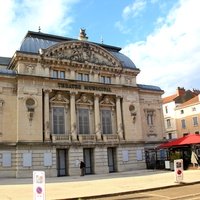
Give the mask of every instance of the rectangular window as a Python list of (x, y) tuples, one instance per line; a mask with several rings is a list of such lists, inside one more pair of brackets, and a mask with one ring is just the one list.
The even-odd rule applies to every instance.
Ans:
[(165, 106), (165, 113), (168, 113), (168, 108), (169, 107)]
[(103, 76), (101, 76), (100, 81), (102, 83), (111, 84), (111, 77)]
[(101, 111), (102, 117), (102, 128), (103, 134), (112, 134), (112, 123), (111, 114), (111, 110), (103, 110)]
[(88, 83), (89, 79), (89, 74), (78, 73), (77, 80), (83, 81), (87, 81)]
[(90, 134), (89, 129), (89, 110), (87, 109), (80, 109), (78, 110), (79, 124), (79, 134)]
[(168, 139), (172, 139), (172, 133), (168, 133)]
[(83, 81), (82, 80), (82, 74), (80, 73), (78, 73), (77, 80)]
[(169, 119), (167, 119), (167, 128), (170, 128), (171, 126), (171, 120)]
[(184, 114), (184, 110), (181, 110), (180, 113), (183, 114)]
[(149, 125), (153, 125), (153, 111), (148, 111), (147, 114), (147, 124)]
[(64, 134), (65, 132), (65, 125), (64, 121), (65, 123), (64, 116), (64, 108), (62, 107), (54, 107), (53, 110), (53, 134)]
[(89, 74), (83, 74), (83, 81), (89, 81)]
[(193, 117), (193, 126), (198, 126), (198, 118), (197, 117)]
[(57, 70), (53, 70), (53, 78), (58, 78), (58, 71)]
[(192, 107), (192, 111), (196, 111), (196, 107)]
[(65, 72), (64, 71), (60, 71), (60, 77), (61, 79), (65, 79)]
[(183, 120), (181, 120), (181, 125), (184, 130), (186, 127), (186, 122), (183, 118)]
[(111, 82), (111, 78), (109, 77), (105, 77), (105, 83), (110, 84)]
[(65, 79), (65, 71), (63, 71), (53, 70), (52, 77), (55, 78)]

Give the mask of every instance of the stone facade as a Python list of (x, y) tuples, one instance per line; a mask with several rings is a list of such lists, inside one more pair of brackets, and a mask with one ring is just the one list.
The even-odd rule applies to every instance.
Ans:
[(146, 168), (145, 159), (145, 149), (157, 146), (163, 139), (163, 125), (161, 96), (163, 92), (160, 87), (136, 84), (136, 77), (140, 71), (129, 58), (119, 52), (120, 48), (102, 44), (98, 44), (82, 40), (76, 40), (37, 32), (28, 32), (20, 49), (14, 55), (7, 65), (2, 66), (0, 73), (0, 177), (31, 177), (34, 170), (43, 170), (48, 177), (80, 174), (79, 163), (83, 159), (86, 164), (86, 174), (97, 174)]

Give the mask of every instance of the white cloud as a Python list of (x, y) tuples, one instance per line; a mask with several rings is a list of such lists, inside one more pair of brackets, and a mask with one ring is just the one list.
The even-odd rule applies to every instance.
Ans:
[(119, 21), (118, 21), (115, 23), (115, 27), (119, 29), (121, 33), (122, 32), (124, 34), (130, 33), (131, 30), (125, 26), (124, 25), (124, 24)]
[(134, 3), (125, 7), (122, 14), (123, 18), (126, 19), (130, 17), (134, 17), (133, 18), (137, 16), (137, 14), (138, 16), (140, 12), (143, 11), (146, 5), (146, 0), (135, 0)]
[(138, 76), (138, 82), (146, 84), (151, 84), (159, 86), (166, 91), (166, 96), (174, 92), (178, 86), (188, 89), (197, 88), (199, 87), (200, 57), (200, 42), (199, 38), (200, 32), (200, 23), (197, 22), (200, 17), (200, 13), (198, 7), (199, 3), (195, 0), (180, 0), (180, 5), (172, 9), (168, 15), (167, 19), (163, 23), (161, 27), (161, 25), (143, 41), (127, 45), (122, 51), (131, 58), (135, 63), (137, 67), (141, 69), (141, 72)]
[(15, 0), (17, 1), (9, 0), (0, 0), (0, 25), (1, 29), (0, 34), (0, 42), (1, 46), (0, 51), (0, 56), (11, 56), (14, 54), (15, 50), (19, 48), (21, 40), (25, 35), (28, 30), (38, 31), (38, 27), (40, 26), (42, 30), (41, 31), (60, 34), (68, 33), (71, 27), (70, 26), (73, 20), (69, 14), (71, 10), (72, 5), (78, 2), (78, 0), (33, 0), (35, 1), (29, 0)]

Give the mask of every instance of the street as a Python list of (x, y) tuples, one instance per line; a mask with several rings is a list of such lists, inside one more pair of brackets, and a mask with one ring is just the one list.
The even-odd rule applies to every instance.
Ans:
[(190, 185), (183, 185), (175, 187), (173, 187), (165, 189), (156, 190), (138, 193), (137, 192), (130, 194), (121, 195), (117, 196), (110, 197), (94, 198), (97, 200), (102, 200), (100, 199), (107, 200), (162, 200), (160, 199), (165, 200), (199, 200), (200, 198), (200, 192), (199, 187), (200, 189), (200, 184), (194, 184)]

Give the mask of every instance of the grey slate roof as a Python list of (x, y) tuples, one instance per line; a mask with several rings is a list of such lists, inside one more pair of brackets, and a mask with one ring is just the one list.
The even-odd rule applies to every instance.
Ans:
[[(71, 40), (78, 41), (75, 39), (65, 37), (52, 35), (39, 32), (34, 32), (28, 31), (27, 35), (25, 36), (24, 40), (23, 40), (19, 50), (23, 52), (32, 53), (38, 53), (39, 48), (45, 49), (60, 42), (65, 41), (73, 41)], [(122, 65), (124, 68), (128, 68), (137, 69), (135, 65), (130, 58), (119, 52), (121, 48), (104, 44), (93, 43), (100, 46), (104, 48), (110, 52), (110, 53), (121, 61)], [(146, 90), (163, 91), (160, 87), (151, 85), (137, 84), (138, 88), (140, 88)], [(16, 75), (17, 73), (13, 70), (6, 69), (0, 68), (0, 74), (5, 75)], [(11, 58), (5, 57), (0, 57), (0, 65), (8, 66), (11, 60)]]
[(151, 85), (137, 84), (138, 87), (142, 89), (148, 90), (161, 91), (162, 91), (160, 87), (152, 85)]
[[(38, 53), (38, 51), (40, 48), (45, 49), (59, 42), (68, 41), (73, 41), (71, 40), (77, 41), (79, 41), (78, 40), (70, 38), (52, 35), (39, 32), (33, 32), (29, 31), (25, 37), (21, 45), (19, 50), (23, 52)], [(124, 68), (130, 68), (137, 69), (135, 65), (132, 60), (123, 54), (119, 52), (121, 49), (121, 48), (113, 46), (103, 44), (93, 43), (102, 47), (109, 51), (111, 54), (119, 60)]]
[(9, 75), (16, 75), (16, 72), (12, 70), (6, 69), (1, 69), (0, 67), (0, 74)]
[(0, 65), (3, 65), (8, 66), (11, 60), (11, 58), (7, 57), (0, 57)]

